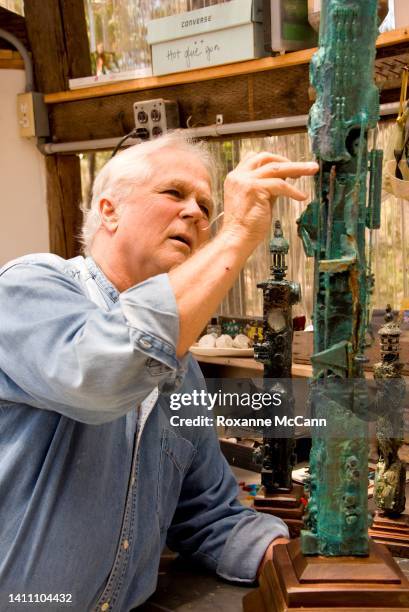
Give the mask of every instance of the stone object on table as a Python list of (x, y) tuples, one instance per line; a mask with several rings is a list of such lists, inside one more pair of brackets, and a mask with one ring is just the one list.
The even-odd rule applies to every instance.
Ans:
[(216, 335), (212, 333), (213, 334), (207, 334), (203, 336), (199, 339), (198, 345), (203, 348), (214, 348), (216, 345), (216, 339), (217, 339)]
[(250, 347), (251, 341), (249, 337), (244, 334), (239, 334), (237, 335), (236, 335), (233, 341), (233, 347), (235, 348), (242, 349), (246, 349)]
[(215, 346), (218, 348), (232, 348), (233, 346), (233, 338), (227, 334), (223, 334), (218, 338), (216, 340)]

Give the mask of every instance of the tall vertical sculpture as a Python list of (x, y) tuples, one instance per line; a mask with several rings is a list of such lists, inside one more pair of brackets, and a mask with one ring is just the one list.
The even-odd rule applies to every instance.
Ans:
[[(313, 383), (311, 391), (311, 406), (317, 416), (327, 419), (328, 426), (324, 437), (313, 431), (313, 445), (310, 458), (310, 498), (306, 523), (308, 528), (302, 535), (302, 549), (305, 554), (342, 555), (364, 555), (368, 554), (367, 485), (367, 424), (355, 413), (359, 409), (365, 410), (365, 396), (352, 381), (363, 377), (364, 350), (372, 279), (366, 258), (365, 228), (379, 228), (382, 152), (374, 150), (368, 155), (368, 129), (376, 127), (379, 113), (379, 95), (373, 79), (377, 25), (377, 0), (328, 0), (322, 4), (320, 47), (311, 64), (311, 80), (318, 97), (311, 110), (309, 129), (313, 150), (320, 165), (320, 173), (316, 180), (316, 198), (308, 207), (299, 220), (299, 232), (307, 255), (315, 258)], [(369, 171), (369, 198), (366, 192)]]
[(365, 230), (379, 227), (382, 152), (375, 150), (368, 154), (368, 131), (376, 126), (379, 112), (379, 98), (373, 80), (377, 23), (377, 0), (322, 0), (319, 49), (312, 60), (311, 79), (318, 96), (310, 115), (309, 131), (314, 152), (320, 164), (320, 171), (315, 183), (316, 196), (299, 220), (299, 231), (307, 255), (314, 258), (314, 333), (313, 378), (309, 400), (314, 417), (327, 419), (326, 431), (314, 429), (310, 466), (311, 474), (307, 526), (300, 539), (274, 547), (273, 560), (265, 566), (260, 579), (260, 587), (244, 598), (244, 612), (290, 612), (342, 610), (346, 612), (372, 611), (409, 610), (409, 582), (399, 569), (386, 548), (369, 541), (367, 512), (368, 454), (367, 418), (370, 405), (363, 375), (364, 354), (369, 313), (369, 301), (373, 280), (366, 255)]
[[(285, 414), (290, 417), (294, 410), (294, 401), (291, 384), (293, 328), (292, 315), (292, 306), (301, 300), (300, 284), (286, 280), (286, 257), (290, 245), (283, 235), (280, 220), (275, 222), (274, 234), (269, 246), (272, 257), (271, 278), (257, 285), (263, 292), (263, 341), (254, 345), (255, 359), (264, 365), (264, 379), (268, 390), (271, 379), (278, 385), (278, 379), (283, 379), (282, 394)], [(292, 471), (295, 460), (295, 450), (294, 427), (291, 433), (287, 429), (278, 437), (264, 436), (262, 445), (255, 452), (255, 461), (261, 463), (261, 489), (254, 500), (254, 506), (257, 510), (273, 514), (282, 518), (287, 524), (292, 535), (299, 535), (303, 523), (302, 518), (304, 506), (301, 500), (304, 491), (302, 485), (292, 485)]]

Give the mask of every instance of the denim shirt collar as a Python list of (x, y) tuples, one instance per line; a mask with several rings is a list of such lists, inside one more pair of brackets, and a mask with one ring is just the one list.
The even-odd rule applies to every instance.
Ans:
[(107, 278), (91, 256), (87, 256), (85, 260), (86, 265), (91, 276), (95, 281), (99, 287), (109, 298), (113, 303), (117, 302), (119, 298), (119, 292), (111, 282)]

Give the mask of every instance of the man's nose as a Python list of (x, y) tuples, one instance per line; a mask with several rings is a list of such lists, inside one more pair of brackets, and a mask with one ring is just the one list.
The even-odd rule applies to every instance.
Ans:
[(191, 218), (195, 220), (200, 220), (204, 218), (204, 213), (202, 209), (199, 204), (194, 197), (192, 197), (185, 200), (184, 204), (179, 216), (183, 218)]

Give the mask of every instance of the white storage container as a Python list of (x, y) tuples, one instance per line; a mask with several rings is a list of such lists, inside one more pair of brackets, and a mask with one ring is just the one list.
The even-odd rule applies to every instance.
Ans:
[(253, 59), (266, 55), (263, 44), (263, 21), (262, 0), (233, 0), (230, 2), (155, 20), (148, 22), (148, 41), (151, 45), (153, 75), (161, 75), (210, 66)]

